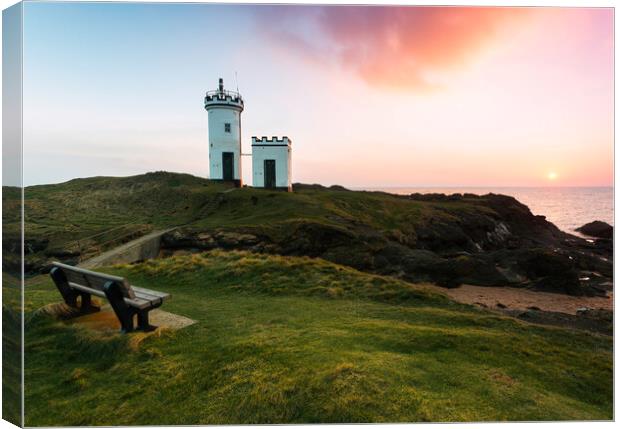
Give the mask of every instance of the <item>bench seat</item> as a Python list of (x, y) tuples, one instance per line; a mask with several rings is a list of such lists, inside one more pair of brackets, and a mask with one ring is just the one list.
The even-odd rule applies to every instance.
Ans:
[[(169, 297), (169, 294), (166, 294), (132, 286), (135, 293), (135, 299), (124, 298), (125, 303), (133, 307), (140, 309), (145, 309), (158, 304), (161, 305), (165, 299)], [(68, 284), (73, 288), (102, 298), (106, 298), (105, 292), (85, 286), (71, 282)]]
[(133, 317), (137, 316), (139, 329), (148, 330), (153, 328), (148, 322), (148, 312), (162, 305), (164, 301), (170, 298), (170, 294), (130, 285), (124, 278), (68, 265), (54, 262), (50, 274), (66, 303), (71, 306), (77, 308), (77, 298), (81, 296), (80, 311), (95, 311), (99, 309), (91, 305), (91, 294), (105, 299), (109, 301), (121, 324), (121, 329), (125, 332), (131, 332), (134, 328)]

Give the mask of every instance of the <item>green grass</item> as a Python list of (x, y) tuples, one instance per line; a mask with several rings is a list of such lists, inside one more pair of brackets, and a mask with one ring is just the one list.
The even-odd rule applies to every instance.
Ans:
[[(230, 185), (214, 182), (189, 175), (163, 172), (156, 172), (132, 177), (96, 177), (84, 179), (75, 179), (65, 183), (26, 187), (24, 193), (24, 205), (26, 239), (40, 238), (50, 240), (49, 248), (61, 248), (65, 243), (91, 236), (121, 225), (132, 224), (135, 229), (146, 227), (154, 228), (177, 225), (191, 220), (198, 210), (218, 192), (227, 189)], [(3, 225), (7, 235), (18, 231), (20, 195), (5, 187), (4, 198)]]
[(150, 336), (97, 333), (34, 313), (35, 308), (60, 299), (49, 279), (41, 277), (31, 280), (26, 292), (26, 425), (88, 425), (361, 422), (612, 419), (612, 340), (606, 337), (555, 328), (535, 326), (450, 301), (442, 295), (389, 277), (374, 276), (316, 259), (280, 257), (240, 252), (215, 252), (155, 260), (136, 265), (113, 267), (103, 270), (128, 277), (133, 284), (173, 293), (163, 309), (197, 320), (196, 324), (179, 331)]
[[(226, 230), (243, 231), (269, 237), (275, 241), (286, 240), (299, 225), (318, 224), (356, 236), (369, 232), (403, 243), (415, 243), (418, 231), (425, 230), (428, 224), (459, 224), (459, 218), (468, 214), (497, 215), (479, 199), (463, 199), (459, 201), (439, 202), (416, 201), (380, 192), (353, 192), (336, 188), (298, 187), (293, 194), (246, 187), (223, 195), (221, 204), (208, 213), (203, 212), (220, 192), (230, 189), (232, 185), (177, 173), (155, 172), (131, 177), (96, 177), (72, 180), (64, 183), (26, 187), (24, 191), (25, 232), (27, 272), (38, 272), (52, 259), (59, 257), (75, 257), (80, 249), (85, 258), (154, 230), (182, 225), (195, 230)], [(19, 222), (20, 194), (16, 188), (5, 187), (3, 195), (3, 217), (4, 239), (20, 242)], [(14, 258), (12, 266), (17, 266), (19, 261)]]
[(276, 192), (262, 189), (246, 188), (226, 194), (225, 201), (216, 212), (193, 223), (191, 227), (195, 229), (234, 228), (244, 227), (269, 234), (275, 234), (301, 222), (314, 222), (342, 228), (351, 229), (354, 225), (370, 228), (390, 236), (400, 237), (405, 236), (415, 237), (416, 231), (429, 222), (441, 222), (456, 219), (454, 213), (464, 213), (493, 214), (492, 210), (480, 203), (480, 200), (443, 202), (416, 201), (398, 196), (380, 192), (348, 191), (339, 189), (302, 187), (297, 189), (292, 193)]
[(2, 418), (16, 425), (21, 427), (22, 385), (22, 331), (21, 308), (22, 302), (21, 283), (19, 279), (3, 272), (2, 279), (2, 299), (3, 303), (2, 320), (2, 348), (3, 352), (2, 367)]

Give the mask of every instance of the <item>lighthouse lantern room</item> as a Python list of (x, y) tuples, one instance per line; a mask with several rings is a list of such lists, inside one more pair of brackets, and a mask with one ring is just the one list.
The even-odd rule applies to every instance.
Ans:
[(204, 101), (204, 106), (208, 113), (209, 153), (210, 179), (234, 182), (237, 186), (241, 186), (241, 113), (244, 109), (244, 101), (238, 92), (224, 90), (223, 79), (219, 78), (218, 90), (207, 91)]

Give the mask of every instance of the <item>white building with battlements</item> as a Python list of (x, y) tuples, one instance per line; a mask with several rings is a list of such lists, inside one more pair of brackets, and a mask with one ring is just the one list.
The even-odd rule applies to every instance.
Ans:
[(262, 188), (271, 188), (292, 191), (291, 170), (291, 140), (285, 136), (280, 139), (274, 137), (270, 139), (266, 137), (252, 137), (252, 149), (253, 187)]
[[(210, 179), (233, 182), (238, 186), (242, 186), (241, 139), (241, 114), (244, 109), (244, 101), (238, 92), (224, 90), (223, 79), (219, 78), (218, 90), (207, 91), (204, 101), (204, 107), (208, 113), (209, 153)], [(282, 138), (252, 137), (252, 168), (253, 186), (259, 188), (279, 189), (292, 191), (291, 168), (291, 140), (286, 136)]]

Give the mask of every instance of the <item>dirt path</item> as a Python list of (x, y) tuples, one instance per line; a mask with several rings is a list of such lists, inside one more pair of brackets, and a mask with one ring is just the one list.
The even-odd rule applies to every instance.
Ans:
[(495, 309), (503, 309), (502, 305), (511, 310), (526, 310), (531, 307), (536, 307), (543, 311), (557, 312), (575, 315), (578, 308), (587, 308), (613, 310), (613, 293), (609, 293), (607, 297), (580, 297), (544, 292), (537, 292), (518, 288), (504, 287), (485, 287), (469, 285), (463, 285), (457, 288), (449, 289), (434, 286), (430, 286), (444, 293), (456, 301), (463, 303), (480, 305)]
[(162, 235), (174, 229), (173, 227), (168, 229), (155, 231), (102, 253), (77, 265), (82, 268), (91, 269), (107, 265), (111, 265), (121, 263), (129, 263), (141, 260), (153, 258), (159, 253), (160, 245), (160, 239)]

